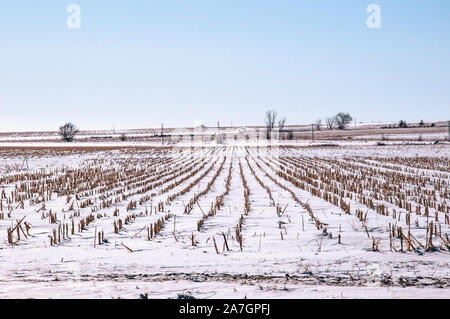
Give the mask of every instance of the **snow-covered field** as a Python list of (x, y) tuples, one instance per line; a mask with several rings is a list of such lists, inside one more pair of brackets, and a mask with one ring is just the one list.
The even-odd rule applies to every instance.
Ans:
[(448, 135), (448, 132), (432, 133), (421, 133), (420, 132), (413, 134), (383, 134), (361, 135), (354, 138), (360, 140), (368, 140), (389, 141), (389, 140), (396, 141), (441, 141), (447, 139)]
[(323, 146), (292, 142), (273, 146), (239, 143), (223, 146), (214, 143), (165, 147), (125, 144), (115, 144), (119, 148), (111, 149), (109, 144), (90, 149), (88, 145), (60, 148), (35, 144), (28, 150), (0, 147), (0, 298), (137, 298), (147, 292), (150, 298), (176, 298), (181, 292), (200, 298), (450, 298), (450, 244), (448, 236), (450, 224), (450, 144), (377, 146), (356, 142)]

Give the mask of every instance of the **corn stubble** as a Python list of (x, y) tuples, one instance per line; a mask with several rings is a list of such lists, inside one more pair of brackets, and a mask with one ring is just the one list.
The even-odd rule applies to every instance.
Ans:
[[(200, 211), (201, 215), (187, 235), (191, 246), (198, 246), (198, 233), (209, 231), (208, 220), (225, 211), (226, 200), (230, 194), (233, 171), (239, 172), (243, 207), (234, 223), (234, 234), (219, 229), (216, 235), (210, 236), (212, 246), (217, 254), (232, 251), (232, 242), (238, 242), (239, 251), (243, 251), (246, 219), (254, 215), (251, 198), (257, 192), (248, 185), (256, 185), (266, 194), (269, 205), (275, 209), (278, 240), (286, 241), (290, 237), (281, 219), (286, 217), (289, 225), (295, 223), (286, 211), (302, 210), (313, 228), (320, 236), (320, 251), (327, 240), (344, 246), (341, 223), (332, 224), (315, 207), (312, 200), (330, 204), (335, 210), (333, 214), (356, 220), (351, 229), (363, 235), (371, 251), (398, 253), (450, 250), (450, 243), (447, 231), (450, 223), (449, 159), (420, 157), (408, 158), (392, 157), (338, 158), (305, 158), (301, 156), (286, 156), (274, 157), (263, 155), (253, 148), (247, 147), (244, 160), (235, 160), (234, 153), (221, 159), (216, 156), (195, 157), (186, 148), (180, 158), (167, 156), (174, 150), (163, 148), (120, 150), (122, 157), (113, 161), (107, 158), (92, 159), (75, 168), (65, 166), (49, 170), (31, 171), (20, 171), (0, 176), (0, 185), (14, 185), (8, 192), (3, 188), (0, 194), (0, 221), (6, 230), (6, 243), (13, 247), (33, 238), (33, 227), (26, 217), (35, 213), (49, 226), (47, 234), (50, 246), (64, 245), (83, 233), (94, 233), (93, 243), (97, 247), (108, 246), (105, 234), (126, 237), (129, 229), (138, 218), (148, 218), (147, 222), (140, 235), (151, 241), (157, 236), (165, 240), (170, 237), (181, 245), (183, 236), (176, 234), (175, 224), (172, 231), (164, 231), (169, 223)], [(68, 150), (50, 149), (28, 150), (28, 155), (37, 157), (95, 153), (106, 150), (92, 148)], [(282, 205), (274, 200), (273, 189), (266, 180), (290, 196), (297, 207)], [(387, 221), (384, 232), (375, 233), (372, 221), (374, 217)], [(190, 195), (179, 214), (170, 213), (170, 209), (185, 195)], [(226, 175), (223, 191), (211, 195), (218, 186), (218, 179), (222, 172)], [(65, 204), (62, 210), (54, 208), (52, 202), (61, 197)], [(108, 225), (93, 231), (102, 219), (109, 220)], [(255, 247), (250, 247), (246, 241), (245, 248), (261, 251), (261, 242)], [(300, 191), (309, 195), (308, 200), (301, 199)], [(305, 233), (305, 222), (302, 215), (301, 228)], [(136, 236), (128, 239), (137, 240), (142, 237)], [(428, 170), (428, 174), (421, 174), (421, 170)], [(165, 199), (154, 202), (155, 197)], [(142, 158), (130, 155), (143, 154)], [(123, 245), (129, 251), (133, 251), (129, 246)], [(4, 151), (5, 157), (12, 156)]]

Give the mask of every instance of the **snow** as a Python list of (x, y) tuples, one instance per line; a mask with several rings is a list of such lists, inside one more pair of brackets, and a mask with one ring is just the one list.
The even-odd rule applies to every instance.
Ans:
[[(0, 298), (138, 298), (140, 293), (149, 293), (149, 298), (170, 298), (187, 291), (200, 298), (450, 298), (450, 254), (448, 250), (395, 252), (389, 250), (388, 225), (393, 222), (392, 216), (382, 216), (351, 198), (351, 215), (346, 214), (338, 207), (276, 175), (278, 168), (291, 165), (283, 159), (287, 157), (312, 170), (312, 164), (318, 170), (341, 166), (343, 172), (350, 173), (353, 168), (380, 170), (376, 177), (381, 181), (388, 178), (382, 172), (392, 172), (412, 176), (425, 176), (429, 180), (427, 187), (432, 189), (434, 180), (450, 186), (449, 167), (427, 169), (393, 161), (396, 157), (415, 159), (421, 157), (448, 161), (450, 157), (450, 144), (418, 145), (396, 144), (381, 146), (357, 141), (333, 142), (334, 146), (292, 141), (272, 144), (270, 149), (264, 142), (236, 141), (223, 146), (214, 143), (181, 143), (168, 150), (154, 147), (163, 145), (149, 142), (73, 143), (2, 143), (0, 147), (5, 146), (39, 148), (63, 146), (73, 153), (66, 154), (61, 150), (53, 150), (43, 156), (33, 151), (28, 158), (30, 172), (46, 172), (49, 176), (36, 179), (50, 184), (59, 176), (77, 176), (76, 181), (87, 187), (96, 179), (79, 173), (91, 170), (104, 174), (91, 193), (81, 192), (78, 202), (53, 192), (51, 199), (46, 199), (44, 214), (57, 213), (57, 223), (51, 224), (48, 217), (42, 218), (41, 203), (32, 203), (26, 198), (23, 209), (16, 203), (11, 204), (11, 217), (7, 216), (7, 200), (2, 200), (4, 217), (0, 222)], [(49, 236), (59, 225), (78, 221), (92, 214), (96, 217), (82, 232), (77, 231), (51, 247)], [(20, 176), (23, 156), (15, 154), (13, 149), (0, 152), (0, 178)], [(7, 227), (13, 227), (22, 217), (32, 226), (26, 239), (21, 232), (21, 240), (11, 247), (7, 240)], [(208, 212), (219, 195), (224, 194), (231, 165), (230, 190), (216, 214), (207, 217), (199, 231), (196, 223)], [(367, 225), (370, 235), (380, 239), (380, 251), (372, 251), (372, 242), (356, 215), (358, 207), (368, 213)], [(160, 233), (149, 241), (146, 227), (169, 213), (169, 217)], [(421, 242), (425, 241), (427, 217), (414, 215), (419, 221), (420, 227), (411, 227), (413, 235)], [(19, 184), (32, 185), (31, 175), (21, 181), (0, 182), (8, 198)], [(324, 236), (302, 203), (308, 203), (332, 236)], [(245, 215), (244, 188), (239, 163), (249, 189), (250, 213)], [(131, 214), (135, 215), (118, 233), (114, 232), (113, 223)], [(242, 252), (234, 232), (242, 215), (244, 221), (242, 225), (243, 247)], [(189, 214), (184, 214), (186, 204), (205, 190), (205, 194), (198, 197)], [(93, 245), (99, 231), (103, 231), (108, 242)], [(441, 234), (448, 234), (449, 228), (440, 212)], [(80, 209), (80, 216), (73, 216), (80, 203), (92, 199), (92, 204)], [(109, 208), (98, 208), (105, 197), (114, 203)], [(138, 201), (137, 208), (126, 212), (130, 201)], [(165, 202), (164, 211), (156, 212), (156, 205)], [(273, 201), (257, 179), (270, 189)], [(128, 198), (114, 202), (124, 192), (129, 194)], [(397, 224), (406, 228), (404, 216)], [(448, 206), (450, 199), (437, 197)], [(80, 149), (87, 146), (97, 148), (90, 151)], [(342, 244), (338, 243), (337, 235), (342, 235)], [(282, 211), (279, 217), (275, 203)], [(119, 216), (114, 216), (115, 209), (119, 209)], [(197, 245), (192, 245), (192, 234)]]

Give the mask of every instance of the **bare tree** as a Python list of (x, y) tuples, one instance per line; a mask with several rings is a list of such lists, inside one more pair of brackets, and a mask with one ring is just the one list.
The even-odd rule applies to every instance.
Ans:
[(336, 122), (336, 118), (334, 116), (332, 117), (328, 117), (325, 119), (326, 125), (329, 130), (333, 130), (334, 126)]
[(75, 125), (73, 123), (69, 122), (59, 127), (59, 135), (62, 136), (63, 140), (67, 141), (68, 142), (72, 142), (74, 138), (74, 137), (79, 131)]
[(408, 128), (408, 125), (406, 121), (402, 120), (399, 122), (399, 128)]
[(286, 117), (285, 117), (278, 119), (278, 125), (279, 139), (284, 139), (284, 135), (283, 133), (286, 120)]
[(293, 140), (294, 138), (294, 134), (293, 130), (289, 130), (288, 132), (287, 139), (289, 140)]
[(336, 124), (338, 129), (343, 130), (345, 129), (347, 125), (351, 123), (353, 119), (352, 118), (349, 113), (347, 113), (339, 112), (335, 117)]
[(317, 131), (321, 131), (322, 121), (323, 120), (320, 119), (316, 120), (315, 125), (315, 127)]
[(269, 111), (266, 112), (265, 123), (266, 123), (266, 127), (267, 139), (270, 139), (271, 137), (271, 132), (272, 132), (276, 122), (277, 118), (277, 112), (273, 110)]
[(284, 129), (285, 124), (286, 120), (286, 117), (284, 117), (278, 120), (278, 127), (279, 133), (283, 133), (282, 132)]

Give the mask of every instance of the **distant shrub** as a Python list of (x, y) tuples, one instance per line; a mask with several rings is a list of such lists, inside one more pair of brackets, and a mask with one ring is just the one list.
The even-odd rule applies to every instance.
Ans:
[(399, 122), (399, 127), (402, 128), (408, 128), (408, 125), (406, 121), (402, 120)]
[(79, 131), (76, 126), (72, 123), (68, 122), (59, 128), (59, 134), (63, 139), (64, 140), (68, 142), (72, 142), (74, 138), (74, 137)]
[(292, 130), (288, 132), (287, 139), (289, 140), (293, 140), (294, 138), (294, 134)]

